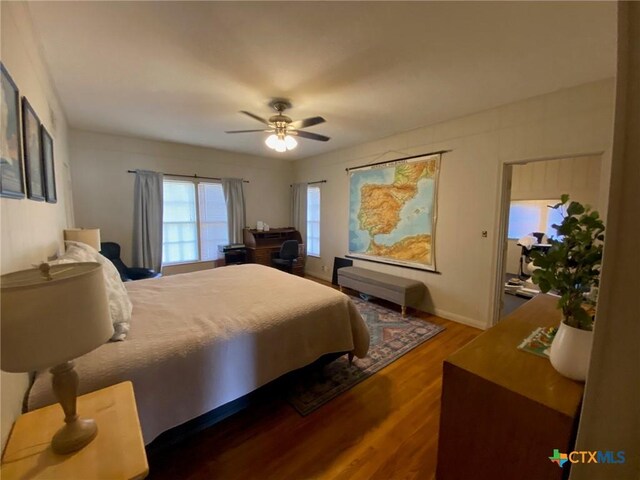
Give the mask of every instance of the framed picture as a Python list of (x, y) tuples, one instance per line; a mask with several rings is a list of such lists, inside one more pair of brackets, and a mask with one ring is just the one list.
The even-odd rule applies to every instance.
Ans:
[(20, 135), (20, 112), (19, 91), (3, 64), (0, 63), (1, 76), (0, 97), (1, 114), (0, 119), (0, 196), (11, 198), (24, 198), (25, 192)]
[(44, 169), (45, 187), (45, 195), (47, 203), (56, 203), (57, 199), (54, 158), (53, 145), (53, 140), (43, 125), (41, 127), (41, 133), (42, 153)]
[(26, 98), (22, 97), (22, 106), (23, 136), (27, 194), (28, 198), (39, 201), (45, 200), (45, 188), (41, 138), (40, 129), (41, 125), (38, 117)]

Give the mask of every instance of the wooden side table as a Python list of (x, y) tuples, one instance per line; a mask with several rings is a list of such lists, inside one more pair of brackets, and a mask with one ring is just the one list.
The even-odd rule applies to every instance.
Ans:
[(562, 469), (548, 459), (556, 448), (563, 453), (571, 452), (584, 385), (563, 377), (553, 369), (549, 360), (517, 349), (517, 345), (536, 328), (559, 325), (561, 313), (556, 309), (557, 298), (546, 295), (539, 295), (516, 310), (509, 316), (448, 358), (443, 365), (443, 387), (437, 471), (436, 478), (440, 480), (559, 480), (565, 476), (568, 464)]
[(148, 475), (148, 465), (138, 417), (132, 383), (124, 382), (78, 397), (77, 409), (80, 416), (95, 419), (98, 426), (98, 436), (83, 449), (68, 455), (58, 455), (52, 452), (50, 442), (53, 435), (62, 425), (64, 416), (60, 406), (56, 404), (27, 413), (18, 418), (9, 437), (2, 460), (1, 473), (2, 480), (19, 479), (141, 479)]

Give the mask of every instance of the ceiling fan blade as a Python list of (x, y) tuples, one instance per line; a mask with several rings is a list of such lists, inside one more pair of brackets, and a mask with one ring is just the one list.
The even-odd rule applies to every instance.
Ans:
[(301, 120), (294, 121), (290, 123), (290, 126), (297, 129), (305, 128), (319, 124), (323, 123), (327, 120), (320, 116), (315, 116), (317, 117), (312, 117)]
[(275, 130), (261, 129), (257, 129), (253, 130), (243, 130), (229, 131), (225, 131), (225, 133), (241, 133), (260, 132), (272, 132)]
[(247, 111), (241, 111), (241, 113), (243, 113), (248, 116), (249, 116), (258, 121), (267, 125), (269, 125), (269, 122), (265, 119), (249, 112)]
[(331, 139), (329, 137), (318, 134), (313, 133), (304, 131), (297, 130), (295, 131), (287, 132), (292, 135), (296, 135), (300, 137), (325, 142)]

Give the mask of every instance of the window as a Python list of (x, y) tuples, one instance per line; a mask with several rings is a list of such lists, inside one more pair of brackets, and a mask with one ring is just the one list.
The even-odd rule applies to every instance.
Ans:
[(551, 226), (562, 222), (562, 211), (549, 208), (549, 205), (555, 205), (559, 200), (551, 200), (540, 200), (512, 201), (510, 205), (508, 235), (509, 239), (519, 239), (533, 232), (544, 232), (549, 237), (556, 237), (556, 230)]
[(201, 257), (202, 260), (209, 260), (216, 259), (218, 255), (218, 245), (224, 245), (228, 244), (227, 212), (223, 189), (221, 184), (207, 183), (200, 183), (198, 186), (199, 198)]
[(307, 254), (313, 256), (320, 256), (320, 187), (316, 186), (308, 186), (307, 191), (307, 237), (306, 241), (307, 245)]
[(164, 264), (194, 261), (198, 259), (197, 225), (196, 218), (195, 185), (191, 182), (164, 180), (163, 185), (163, 251), (162, 260)]
[(170, 264), (210, 260), (217, 259), (217, 245), (228, 243), (226, 207), (221, 184), (173, 180), (165, 179), (163, 183), (163, 264)]

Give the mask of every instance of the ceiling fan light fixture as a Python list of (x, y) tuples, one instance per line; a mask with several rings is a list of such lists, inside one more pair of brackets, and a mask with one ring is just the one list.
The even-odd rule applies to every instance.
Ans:
[(270, 148), (276, 151), (281, 153), (289, 150), (293, 150), (297, 145), (297, 140), (290, 135), (280, 133), (278, 134), (273, 134), (267, 137), (265, 144)]
[(265, 139), (265, 144), (270, 148), (275, 150), (279, 140), (277, 135), (273, 134), (269, 136), (268, 136), (266, 140)]
[(265, 139), (265, 143), (269, 148), (281, 153), (295, 149), (298, 143), (296, 136), (307, 139), (325, 142), (331, 139), (326, 136), (302, 130), (304, 128), (320, 124), (325, 122), (324, 118), (319, 116), (306, 118), (301, 120), (294, 121), (289, 117), (283, 114), (285, 110), (291, 108), (291, 102), (285, 99), (273, 99), (269, 104), (272, 108), (276, 110), (277, 114), (265, 119), (247, 111), (240, 112), (267, 126), (267, 129), (257, 130), (235, 130), (225, 132), (232, 134), (241, 133), (264, 132), (272, 133)]
[(295, 138), (290, 135), (286, 135), (284, 138), (285, 145), (287, 150), (292, 150), (296, 148), (298, 143)]

